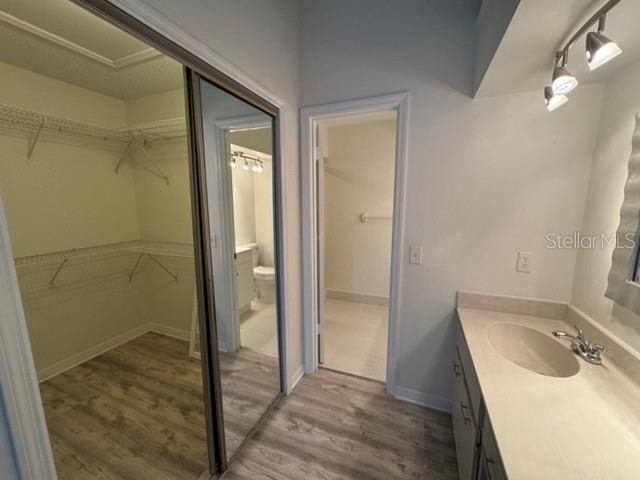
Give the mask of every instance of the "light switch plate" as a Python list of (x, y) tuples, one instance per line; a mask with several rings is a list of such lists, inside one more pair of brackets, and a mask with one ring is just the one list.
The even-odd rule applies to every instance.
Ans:
[(410, 245), (410, 259), (409, 263), (412, 264), (422, 264), (422, 250), (421, 246), (416, 246), (412, 245), (411, 247)]
[(518, 252), (517, 263), (517, 269), (516, 267), (517, 272), (526, 273), (531, 273), (532, 269), (531, 264), (532, 256), (533, 256), (532, 252)]

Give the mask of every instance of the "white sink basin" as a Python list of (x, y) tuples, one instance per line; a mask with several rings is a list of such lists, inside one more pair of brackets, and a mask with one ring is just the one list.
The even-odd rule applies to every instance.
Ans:
[(550, 334), (546, 335), (530, 328), (520, 325), (508, 323), (498, 323), (489, 326), (487, 332), (490, 342), (497, 351), (508, 360), (526, 369), (543, 375), (555, 377), (570, 377), (579, 372), (580, 365), (574, 353), (566, 346), (553, 339)]

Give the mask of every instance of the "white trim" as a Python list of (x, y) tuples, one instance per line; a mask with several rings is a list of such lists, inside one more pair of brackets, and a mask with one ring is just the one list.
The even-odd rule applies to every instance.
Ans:
[(40, 38), (108, 67), (115, 70), (119, 70), (160, 56), (163, 54), (152, 48), (147, 48), (120, 58), (111, 59), (96, 52), (50, 32), (19, 18), (13, 16), (5, 12), (0, 11), (0, 22), (10, 25), (32, 35)]
[(189, 332), (178, 329), (154, 322), (148, 322), (109, 339), (42, 369), (38, 370), (37, 374), (39, 383), (43, 382), (107, 352), (147, 333), (152, 332), (185, 341), (189, 341)]
[(243, 70), (225, 58), (220, 54), (188, 33), (149, 4), (147, 0), (111, 0), (111, 3), (122, 10), (156, 31), (168, 39), (174, 42), (233, 79), (279, 108), (283, 107), (284, 101)]
[(361, 293), (341, 290), (329, 289), (325, 289), (326, 298), (339, 300), (356, 303), (385, 306), (389, 305), (389, 298), (384, 296)]
[(249, 115), (237, 117), (233, 117), (216, 120), (216, 126), (230, 132), (268, 128), (272, 126), (270, 117), (266, 119), (266, 114), (257, 114), (253, 115)]
[(9, 424), (11, 441), (20, 478), (38, 480), (55, 480), (57, 477), (41, 400), (24, 313), (9, 237), (8, 228), (1, 197), (0, 200), (0, 393), (3, 397), (6, 416)]
[(315, 216), (315, 179), (313, 133), (313, 125), (317, 120), (390, 110), (396, 110), (396, 146), (393, 223), (389, 307), (389, 325), (386, 386), (388, 394), (394, 395), (396, 388), (397, 341), (399, 333), (401, 313), (401, 284), (404, 255), (404, 240), (406, 168), (408, 143), (409, 93), (401, 93), (317, 106), (301, 108), (300, 132), (301, 150), (301, 179), (303, 263), (303, 307), (304, 357), (305, 373), (314, 373), (317, 369), (317, 343), (316, 339), (318, 298), (316, 286), (318, 270), (316, 263), (317, 239)]
[(189, 340), (189, 331), (167, 326), (159, 323), (151, 322), (146, 324), (147, 328), (147, 332), (144, 333), (152, 332), (155, 333), (180, 340), (188, 342)]
[(125, 56), (120, 58), (114, 59), (112, 62), (114, 69), (119, 70), (134, 65), (162, 56), (163, 54), (152, 48), (148, 48)]
[(43, 382), (77, 366), (102, 354), (134, 339), (150, 331), (146, 325), (141, 325), (89, 348), (72, 356), (57, 362), (47, 367), (38, 370), (37, 374), (39, 383)]
[(301, 379), (303, 378), (304, 374), (304, 369), (303, 365), (300, 365), (295, 371), (292, 376), (291, 385), (291, 389), (285, 393), (288, 395), (293, 392), (293, 391)]
[(418, 391), (402, 387), (396, 387), (394, 397), (397, 399), (436, 410), (451, 413), (451, 401), (445, 398), (431, 395)]

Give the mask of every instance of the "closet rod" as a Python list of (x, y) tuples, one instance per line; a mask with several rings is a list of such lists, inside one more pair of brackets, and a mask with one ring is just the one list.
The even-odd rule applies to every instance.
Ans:
[(369, 212), (365, 212), (361, 213), (360, 218), (361, 222), (365, 223), (369, 220), (390, 220), (393, 218), (390, 216), (372, 216), (367, 213)]

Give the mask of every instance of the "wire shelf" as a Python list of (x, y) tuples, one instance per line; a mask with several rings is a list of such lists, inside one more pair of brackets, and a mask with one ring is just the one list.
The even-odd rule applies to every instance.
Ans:
[(143, 144), (175, 139), (186, 136), (186, 127), (183, 119), (152, 123), (134, 128), (115, 129), (102, 127), (88, 123), (80, 122), (38, 112), (0, 104), (0, 133), (28, 139), (28, 157), (30, 157), (38, 141), (44, 141), (67, 144), (74, 144), (79, 143), (85, 146), (120, 150), (125, 152), (132, 140)]
[(17, 257), (13, 260), (17, 267), (55, 263), (59, 263), (65, 260), (108, 255), (120, 253), (143, 253), (163, 256), (167, 256), (185, 258), (193, 258), (193, 245), (186, 243), (155, 241), (145, 241), (136, 240), (67, 250), (29, 256)]

